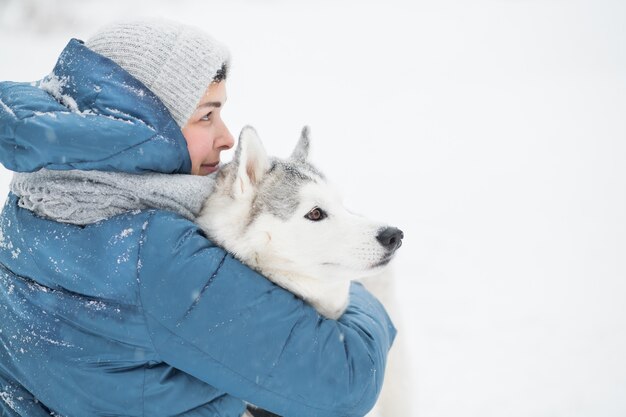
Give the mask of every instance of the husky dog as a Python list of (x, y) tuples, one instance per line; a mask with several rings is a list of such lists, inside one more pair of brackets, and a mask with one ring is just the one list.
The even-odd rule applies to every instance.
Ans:
[(268, 157), (253, 127), (243, 127), (233, 161), (224, 166), (217, 175), (215, 190), (206, 201), (202, 211), (196, 221), (212, 240), (280, 286), (292, 292), (309, 303), (322, 315), (331, 319), (339, 318), (348, 305), (350, 281), (378, 274), (387, 266), (402, 243), (403, 232), (399, 229), (375, 222), (354, 214), (345, 209), (338, 194), (329, 184), (323, 174), (307, 161), (309, 150), (309, 129), (305, 127), (291, 156), (285, 160)]

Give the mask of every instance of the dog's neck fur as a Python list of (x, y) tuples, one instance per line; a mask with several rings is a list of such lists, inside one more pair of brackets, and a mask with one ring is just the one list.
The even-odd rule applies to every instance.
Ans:
[(329, 281), (324, 281), (304, 275), (300, 275), (276, 269), (262, 269), (272, 281), (302, 298), (314, 307), (319, 313), (328, 318), (333, 319), (338, 319), (343, 313), (347, 307), (349, 298), (350, 281), (345, 280)]

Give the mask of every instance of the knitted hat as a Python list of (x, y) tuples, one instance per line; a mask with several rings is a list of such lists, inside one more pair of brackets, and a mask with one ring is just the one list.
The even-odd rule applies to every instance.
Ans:
[(144, 20), (138, 21), (116, 23), (106, 26), (84, 43), (88, 48), (112, 60), (149, 88), (157, 96), (161, 99), (177, 123), (181, 128), (186, 124), (209, 85), (223, 65), (229, 61), (229, 53), (227, 48), (202, 31), (194, 27), (167, 20)]

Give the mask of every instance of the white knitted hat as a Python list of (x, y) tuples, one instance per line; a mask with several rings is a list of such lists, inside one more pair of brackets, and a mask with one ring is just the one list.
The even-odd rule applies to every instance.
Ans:
[(161, 99), (177, 123), (181, 128), (186, 124), (209, 85), (223, 65), (228, 63), (230, 57), (227, 48), (202, 31), (194, 27), (167, 20), (146, 20), (114, 23), (103, 28), (84, 43), (88, 48), (112, 60), (144, 84), (157, 96)]

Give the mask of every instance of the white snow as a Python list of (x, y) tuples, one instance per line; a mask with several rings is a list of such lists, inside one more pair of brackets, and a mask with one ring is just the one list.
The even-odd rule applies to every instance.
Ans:
[(0, 98), (0, 107), (4, 109), (4, 111), (5, 111), (10, 114), (10, 115), (15, 116), (14, 112), (12, 111), (10, 107), (8, 107)]
[(86, 307), (97, 311), (101, 311), (106, 309), (107, 308), (107, 304), (101, 301), (97, 300), (92, 300), (85, 303)]
[(132, 116), (117, 109), (106, 107), (106, 110), (112, 113), (128, 118), (132, 118)]
[(131, 228), (127, 228), (122, 231), (119, 236), (121, 238), (125, 238), (132, 234), (134, 230)]
[(111, 244), (113, 245), (119, 243), (129, 236), (134, 232), (134, 228), (127, 228), (125, 229), (124, 229), (119, 233), (111, 238), (110, 243)]
[(81, 113), (74, 98), (67, 94), (63, 94), (63, 88), (67, 83), (67, 77), (59, 77), (53, 73), (51, 73), (39, 83), (39, 88), (47, 92), (54, 97), (54, 98), (67, 107), (74, 113)]
[(135, 94), (136, 95), (140, 97), (142, 97), (146, 94), (145, 93), (144, 91), (133, 87), (126, 84), (124, 84), (124, 87)]
[[(120, 118), (115, 117), (110, 115), (105, 115), (99, 114), (100, 117), (104, 116), (105, 117), (109, 118), (109, 119), (133, 125), (135, 123), (131, 120), (128, 120)], [(152, 130), (154, 130), (153, 128)]]
[(13, 395), (10, 392), (6, 391), (0, 391), (0, 399), (3, 401), (10, 407), (14, 410), (17, 410), (18, 408), (15, 403)]
[[(401, 334), (412, 352), (414, 416), (425, 417), (589, 417), (622, 417), (626, 415), (626, 168), (626, 37), (624, 31), (626, 3), (620, 0), (459, 0), (315, 1), (292, 0), (211, 2), (148, 0), (103, 2), (60, 0), (42, 16), (21, 17), (15, 10), (24, 0), (13, 0), (0, 22), (0, 80), (33, 81), (47, 74), (70, 37), (87, 38), (101, 23), (118, 18), (120, 7), (128, 18), (141, 15), (164, 16), (199, 25), (230, 46), (233, 58), (228, 84), (228, 102), (222, 113), (235, 136), (246, 123), (256, 127), (269, 153), (288, 156), (304, 123), (312, 126), (312, 159), (344, 193), (346, 203), (357, 212), (398, 225), (406, 235), (395, 266), (403, 309)], [(0, 173), (0, 190), (7, 194), (11, 173)]]
[(0, 249), (12, 249), (13, 247), (13, 245), (11, 241), (6, 241), (4, 235), (3, 231), (0, 227)]
[(37, 116), (47, 116), (53, 118), (57, 118), (57, 114), (54, 112), (47, 112), (33, 111), (33, 115), (34, 114)]
[(68, 347), (75, 347), (75, 346), (68, 342), (51, 339), (43, 335), (39, 334), (35, 335), (37, 336), (42, 340), (46, 342), (57, 346)]

